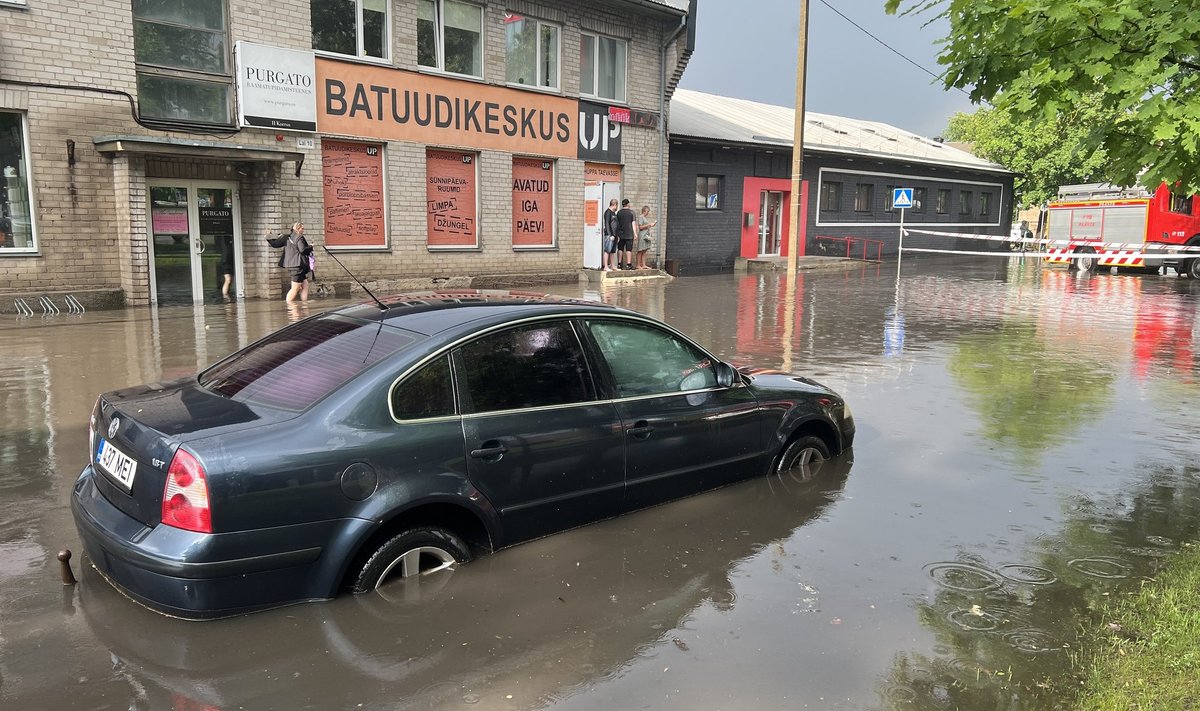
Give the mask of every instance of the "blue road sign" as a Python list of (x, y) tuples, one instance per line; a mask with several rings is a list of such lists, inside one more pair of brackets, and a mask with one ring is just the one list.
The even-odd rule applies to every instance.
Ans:
[(908, 209), (913, 207), (913, 188), (893, 188), (892, 204), (893, 208), (902, 209)]

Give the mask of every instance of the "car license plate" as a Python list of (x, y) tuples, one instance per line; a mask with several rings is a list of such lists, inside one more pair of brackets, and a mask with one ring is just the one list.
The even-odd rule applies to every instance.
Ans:
[(136, 472), (137, 464), (135, 460), (101, 437), (97, 461), (101, 468), (118, 481), (127, 491), (131, 490)]

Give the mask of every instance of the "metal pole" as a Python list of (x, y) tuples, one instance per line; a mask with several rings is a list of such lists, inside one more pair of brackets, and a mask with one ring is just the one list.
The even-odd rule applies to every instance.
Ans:
[(897, 260), (897, 279), (899, 278), (901, 258), (902, 256), (904, 232), (904, 226), (905, 208), (900, 208), (900, 227)]
[(668, 49), (684, 30), (689, 22), (695, 22), (695, 18), (689, 14), (662, 44), (660, 59), (659, 121), (658, 132), (658, 192), (655, 218), (658, 223), (654, 231), (657, 236), (655, 247), (655, 269), (663, 270), (663, 253), (666, 231), (666, 223), (664, 219), (667, 214), (665, 201), (664, 166), (667, 159), (666, 134), (667, 112), (666, 101), (666, 65)]

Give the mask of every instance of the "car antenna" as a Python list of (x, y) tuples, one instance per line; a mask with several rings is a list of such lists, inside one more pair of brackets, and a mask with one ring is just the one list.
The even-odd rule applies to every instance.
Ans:
[(321, 245), (322, 249), (344, 270), (350, 275), (353, 280), (373, 299), (381, 311), (386, 312), (389, 308), (363, 284), (325, 245)]

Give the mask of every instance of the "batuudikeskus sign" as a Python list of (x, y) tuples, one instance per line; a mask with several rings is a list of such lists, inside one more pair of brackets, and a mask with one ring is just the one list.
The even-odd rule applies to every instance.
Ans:
[(236, 54), (239, 125), (294, 131), (315, 132), (317, 127), (317, 98), (316, 75), (313, 52), (280, 48), (239, 41), (234, 48)]

